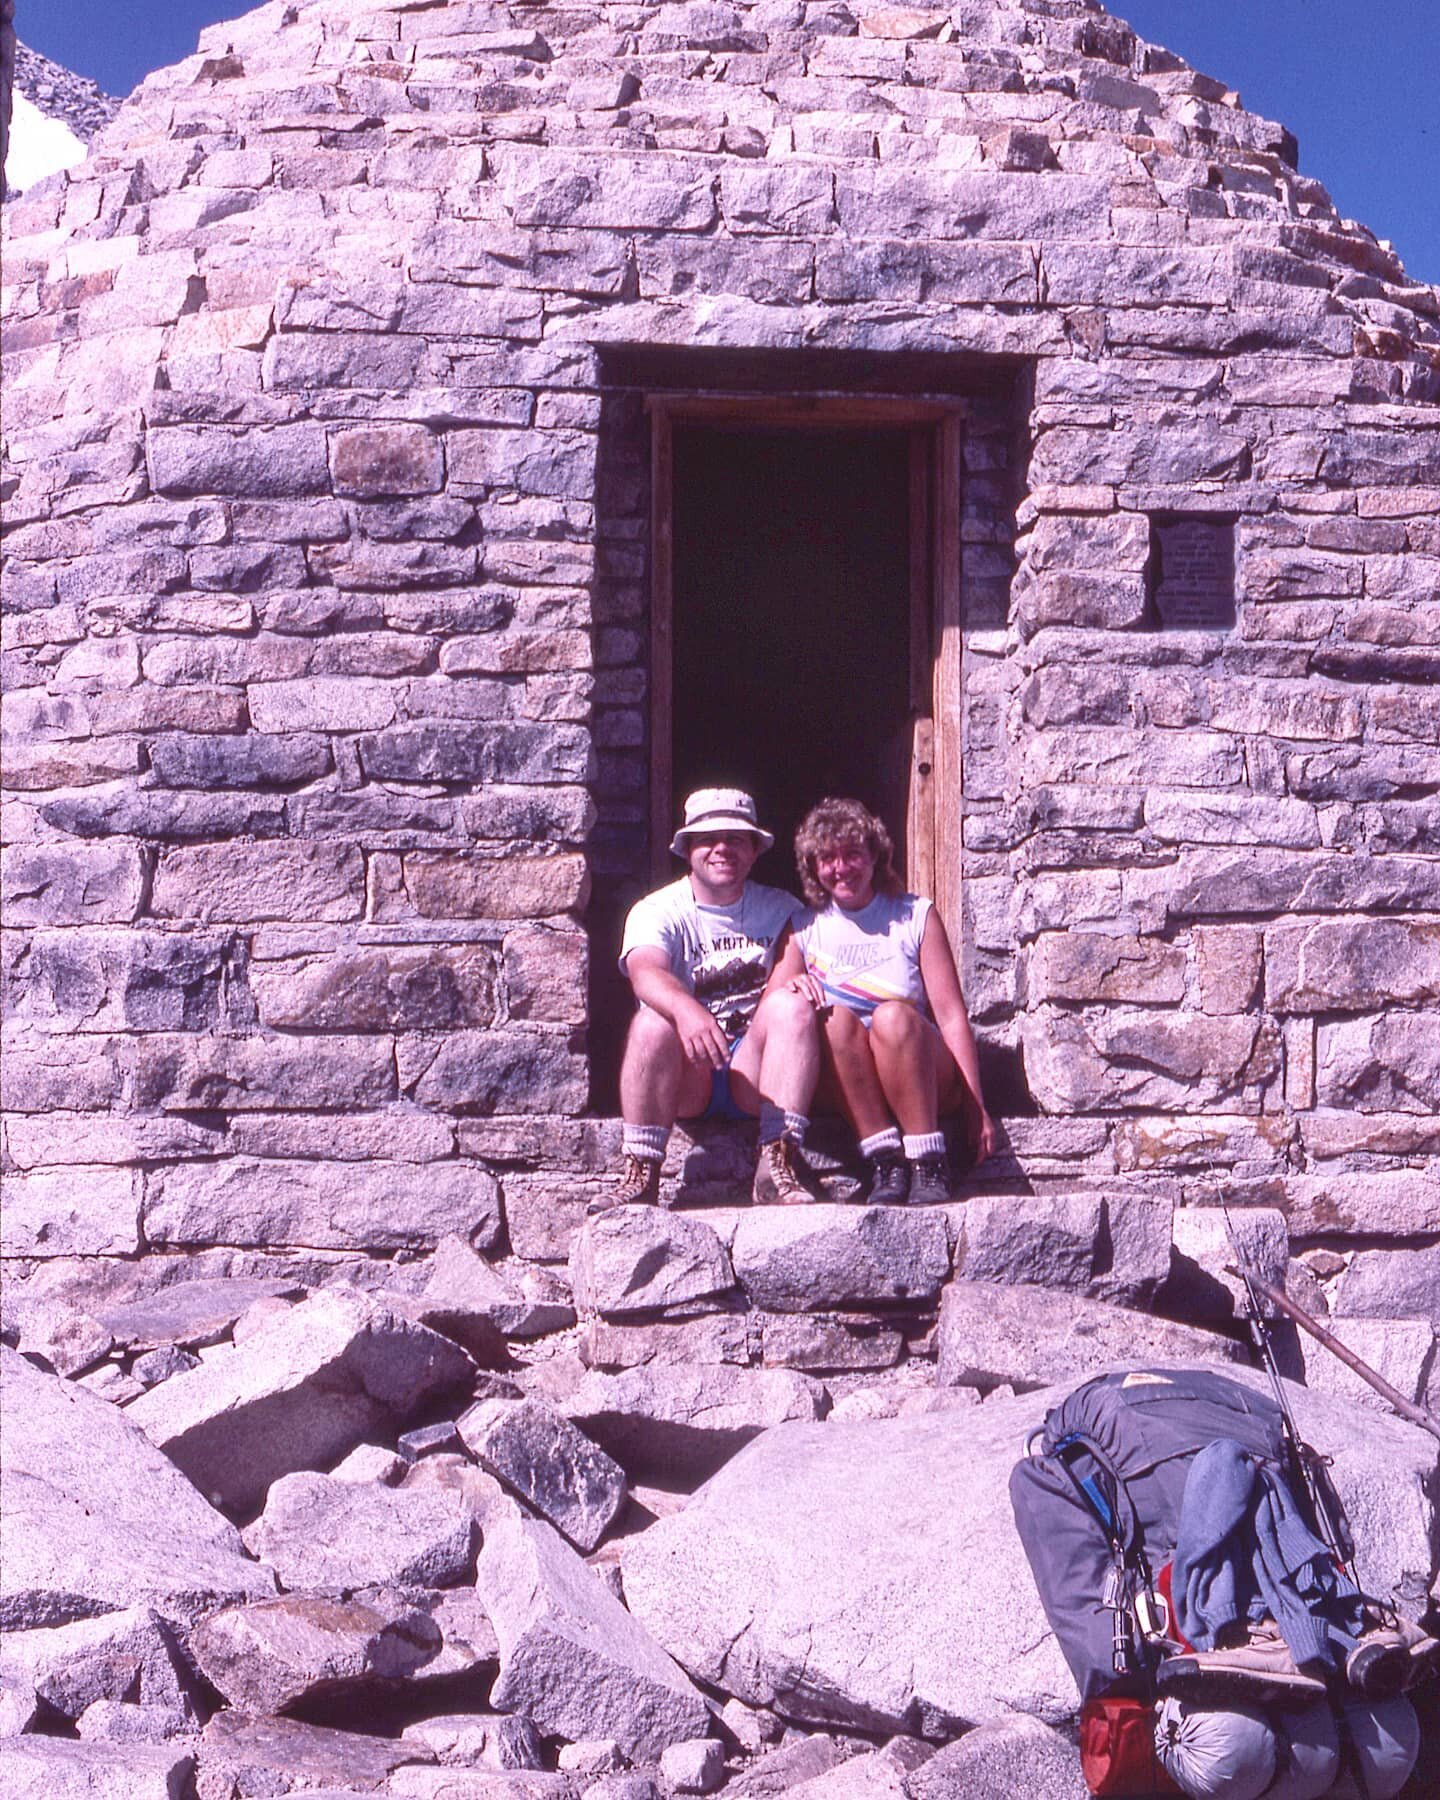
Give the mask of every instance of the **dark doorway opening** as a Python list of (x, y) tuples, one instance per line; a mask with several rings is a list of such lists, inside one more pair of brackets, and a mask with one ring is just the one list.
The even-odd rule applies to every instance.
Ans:
[(672, 566), (671, 795), (677, 813), (687, 792), (708, 784), (749, 788), (778, 844), (756, 869), (759, 880), (794, 887), (791, 841), (806, 808), (828, 793), (858, 796), (884, 819), (904, 857), (913, 734), (912, 675), (915, 555), (913, 433), (902, 429), (814, 429), (701, 423), (675, 420), (671, 450)]

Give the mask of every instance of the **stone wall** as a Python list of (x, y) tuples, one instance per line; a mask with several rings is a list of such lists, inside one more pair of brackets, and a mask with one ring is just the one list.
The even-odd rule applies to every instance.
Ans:
[[(649, 521), (638, 390), (606, 374), (621, 351), (855, 358), (871, 388), (913, 390), (915, 367), (953, 363), (953, 391), (1006, 374), (1006, 407), (970, 410), (963, 497), (965, 815), (964, 969), (1008, 1143), (983, 1186), (1277, 1207), (1329, 1277), (1357, 1245), (1409, 1248), (1440, 1237), (1440, 865), (1440, 300), (1296, 168), (1289, 134), (1083, 0), (990, 1), (915, 12), (858, 4), (339, 5), (263, 7), (141, 86), (83, 166), (6, 207), (6, 1253), (22, 1262), (148, 1253), (158, 1266), (409, 1255), (451, 1230), (560, 1257), (577, 1199), (613, 1152), (613, 1127), (589, 1114), (586, 979), (589, 886), (641, 880)], [(1234, 522), (1238, 598), (1227, 629), (1160, 628), (1153, 599), (1158, 523), (1177, 515)]]

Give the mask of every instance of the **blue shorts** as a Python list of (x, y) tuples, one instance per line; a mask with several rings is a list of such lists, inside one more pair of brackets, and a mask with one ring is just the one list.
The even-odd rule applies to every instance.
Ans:
[[(728, 1060), (726, 1066), (712, 1071), (710, 1097), (701, 1116), (707, 1119), (735, 1121), (746, 1121), (752, 1117), (736, 1103), (730, 1087), (730, 1068)], [(729, 1047), (730, 1062), (743, 1041), (743, 1035), (731, 1041)]]

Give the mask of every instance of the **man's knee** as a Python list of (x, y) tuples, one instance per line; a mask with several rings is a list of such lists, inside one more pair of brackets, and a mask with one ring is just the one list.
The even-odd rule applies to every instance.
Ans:
[(808, 998), (789, 989), (779, 989), (766, 995), (758, 1007), (752, 1030), (758, 1026), (764, 1034), (779, 1034), (788, 1039), (811, 1036), (818, 1031), (819, 1023), (816, 1010)]
[(659, 1013), (649, 1008), (640, 1008), (632, 1019), (625, 1046), (624, 1063), (633, 1067), (663, 1066), (681, 1057), (680, 1038), (673, 1025)]

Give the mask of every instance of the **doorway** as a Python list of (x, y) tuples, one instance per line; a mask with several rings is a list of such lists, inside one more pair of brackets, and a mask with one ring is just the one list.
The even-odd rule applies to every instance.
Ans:
[(671, 810), (697, 786), (734, 785), (751, 791), (778, 843), (758, 875), (780, 886), (794, 883), (790, 849), (796, 826), (809, 806), (826, 794), (854, 795), (887, 821), (899, 847), (904, 844), (912, 731), (910, 680), (910, 444), (903, 430), (769, 430), (692, 422), (675, 425), (673, 449)]
[(827, 793), (858, 796), (887, 823), (906, 885), (935, 899), (946, 917), (958, 896), (936, 851), (951, 811), (958, 820), (959, 420), (954, 408), (869, 398), (689, 396), (652, 399), (651, 847), (654, 877), (674, 875), (664, 850), (686, 793), (706, 784), (748, 787), (778, 843), (756, 874), (774, 885), (794, 885), (792, 835), (805, 810)]

